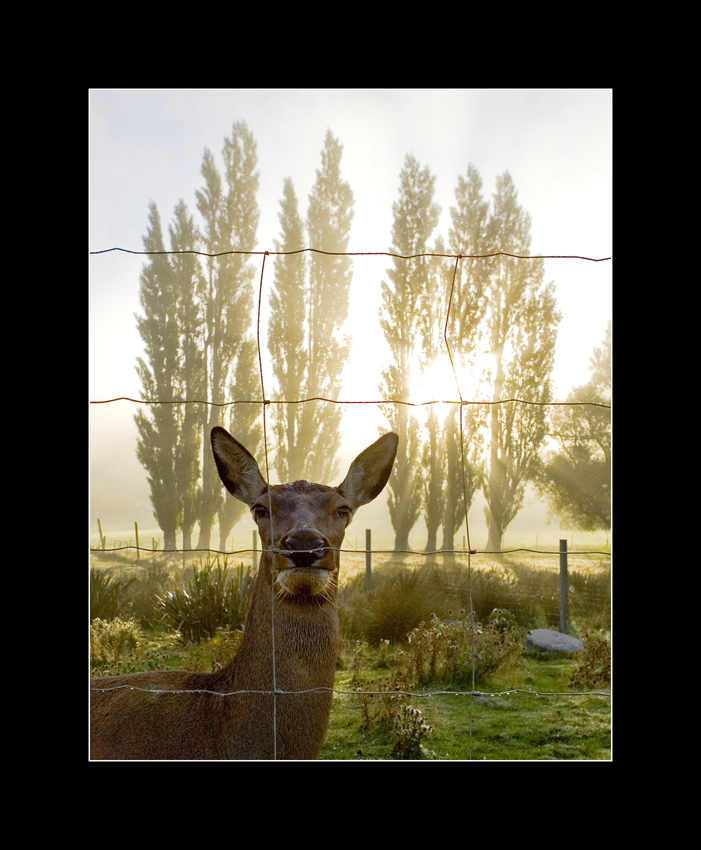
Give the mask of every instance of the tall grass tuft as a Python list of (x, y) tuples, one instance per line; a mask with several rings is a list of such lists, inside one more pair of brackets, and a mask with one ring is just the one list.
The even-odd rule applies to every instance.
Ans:
[(214, 560), (200, 561), (200, 567), (194, 566), (191, 580), (183, 587), (165, 592), (157, 599), (161, 622), (180, 633), (185, 641), (196, 643), (214, 637), (218, 629), (224, 628), (232, 630), (240, 628), (243, 624), (255, 576), (252, 571), (241, 563), (237, 569), (230, 570), (226, 558), (220, 564), (218, 555)]
[(390, 564), (373, 574), (373, 589), (368, 595), (364, 590), (364, 576), (358, 576), (342, 590), (340, 610), (342, 630), (350, 637), (362, 638), (371, 644), (379, 644), (383, 641), (402, 642), (411, 630), (432, 614), (438, 598), (434, 570), (431, 566), (410, 567), (402, 565)]
[(90, 571), (90, 613), (91, 621), (96, 619), (109, 620), (123, 615), (129, 611), (129, 590), (137, 578), (120, 576), (107, 569), (99, 569), (93, 566)]

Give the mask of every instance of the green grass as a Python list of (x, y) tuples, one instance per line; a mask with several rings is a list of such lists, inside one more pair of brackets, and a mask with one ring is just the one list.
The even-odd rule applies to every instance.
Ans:
[[(493, 691), (482, 687), (483, 697), (439, 695), (412, 698), (413, 705), (419, 708), (432, 731), (424, 741), (425, 758), (440, 760), (608, 760), (611, 756), (611, 732), (610, 699), (606, 696), (589, 696), (576, 692), (568, 683), (575, 663), (571, 660), (525, 658), (507, 682), (496, 677), (489, 683)], [(339, 692), (334, 699), (328, 736), (319, 758), (341, 760), (390, 759), (392, 741), (389, 728), (381, 725), (363, 729), (363, 715), (357, 697)], [(337, 673), (336, 686), (338, 691), (351, 691), (352, 673), (342, 670)]]

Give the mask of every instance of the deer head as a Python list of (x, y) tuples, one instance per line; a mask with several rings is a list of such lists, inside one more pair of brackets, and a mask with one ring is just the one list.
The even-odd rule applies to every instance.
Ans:
[(272, 565), (272, 578), (282, 597), (299, 601), (327, 596), (336, 585), (340, 560), (339, 553), (346, 529), (358, 507), (375, 499), (387, 483), (396, 454), (398, 439), (394, 433), (386, 434), (365, 450), (353, 461), (343, 482), (335, 487), (301, 481), (280, 485), (270, 485), (265, 481), (253, 456), (223, 428), (215, 427), (211, 434), (212, 448), (219, 474), (226, 488), (233, 496), (247, 504), (257, 524), (265, 555)]

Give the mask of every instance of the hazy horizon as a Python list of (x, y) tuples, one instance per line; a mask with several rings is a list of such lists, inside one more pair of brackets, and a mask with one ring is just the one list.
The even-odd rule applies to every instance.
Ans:
[[(292, 177), (302, 212), (319, 164), (326, 131), (330, 130), (343, 146), (342, 172), (356, 196), (349, 251), (387, 251), (391, 241), (392, 211), (406, 154), (411, 153), (436, 176), (436, 199), (443, 211), (434, 235), (447, 235), (456, 182), (472, 162), (481, 174), (485, 198), (491, 198), (498, 174), (511, 173), (522, 206), (531, 216), (533, 253), (606, 257), (611, 256), (612, 92), (604, 89), (498, 90), (220, 90), (94, 90), (90, 92), (90, 252), (116, 247), (142, 251), (150, 200), (158, 205), (166, 237), (175, 204), (181, 197), (193, 213), (205, 147), (217, 156), (235, 121), (246, 122), (258, 146), (260, 226), (255, 250), (274, 250), (273, 240), (280, 238), (278, 216), (284, 177)], [(133, 316), (139, 309), (139, 276), (146, 257), (114, 252), (89, 257), (89, 400), (142, 396), (135, 368), (142, 347)], [(136, 459), (135, 403), (90, 404), (90, 534), (96, 536), (98, 517), (108, 538), (139, 523), (142, 545), (150, 545), (151, 531), (157, 527), (150, 510), (147, 475)], [(562, 400), (573, 386), (587, 382), (590, 354), (601, 344), (611, 313), (612, 262), (592, 263), (580, 260), (545, 260), (545, 280), (554, 280), (563, 317), (559, 330), (554, 379), (556, 399)], [(355, 258), (348, 331), (353, 336), (358, 369), (346, 371), (344, 399), (379, 399), (377, 356), (361, 357), (383, 343), (377, 316), (380, 284), (391, 261), (386, 258)], [(527, 503), (506, 532), (505, 543), (530, 536), (551, 547), (561, 537), (586, 537), (580, 532), (560, 529), (557, 518), (548, 524), (546, 506)], [(384, 419), (374, 406), (344, 407), (341, 468), (374, 438)], [(384, 497), (361, 511), (348, 532), (364, 542), (364, 527), (390, 530)], [(481, 502), (470, 509), (472, 546), (484, 527)], [(232, 533), (249, 540), (253, 524), (247, 516)], [(425, 542), (420, 521), (410, 539), (419, 551)], [(219, 546), (216, 528), (212, 545)]]

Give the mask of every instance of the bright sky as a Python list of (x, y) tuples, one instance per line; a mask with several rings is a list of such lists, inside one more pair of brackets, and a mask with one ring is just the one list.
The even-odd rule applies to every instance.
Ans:
[[(436, 176), (435, 201), (443, 210), (436, 234), (447, 236), (457, 180), (472, 162), (482, 176), (484, 196), (491, 197), (497, 176), (510, 171), (522, 204), (532, 217), (532, 252), (600, 258), (612, 256), (612, 90), (603, 89), (470, 89), (134, 90), (90, 90), (89, 97), (90, 252), (115, 247), (142, 250), (150, 200), (157, 203), (165, 232), (180, 198), (196, 214), (195, 191), (203, 186), (200, 170), (205, 147), (211, 149), (221, 167), (221, 149), (235, 122), (244, 120), (256, 140), (258, 152), (260, 225), (255, 250), (274, 250), (273, 240), (280, 237), (278, 217), (284, 179), (291, 176), (304, 217), (327, 129), (343, 144), (342, 172), (356, 198), (349, 251), (387, 251), (391, 242), (392, 210), (406, 153), (411, 153)], [(134, 320), (144, 257), (113, 253), (89, 256), (90, 340), (89, 399), (142, 395), (133, 364), (142, 351)], [(556, 282), (561, 321), (554, 379), (558, 396), (563, 398), (572, 386), (587, 381), (591, 350), (600, 344), (611, 313), (612, 262), (594, 263), (576, 260), (548, 260), (545, 279)], [(93, 512), (103, 517), (112, 510), (115, 517), (147, 510), (148, 493), (145, 477), (134, 456), (133, 404), (90, 405)], [(382, 342), (378, 321), (379, 287), (390, 259), (356, 261), (348, 330), (364, 340), (357, 356)], [(345, 397), (377, 398), (377, 359), (372, 354), (358, 381), (348, 380)], [(375, 439), (377, 420), (368, 418), (368, 407), (344, 416), (344, 430), (356, 440)], [(121, 501), (113, 506), (106, 493), (117, 493)]]

